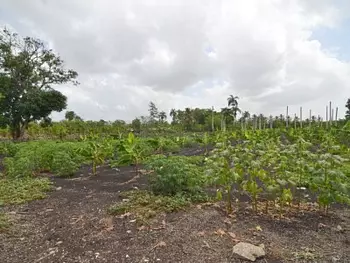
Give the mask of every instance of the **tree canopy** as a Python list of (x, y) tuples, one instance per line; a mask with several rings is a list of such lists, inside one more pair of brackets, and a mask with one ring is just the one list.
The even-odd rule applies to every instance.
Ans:
[(62, 84), (70, 82), (77, 86), (76, 79), (78, 75), (74, 70), (69, 70), (65, 69), (63, 60), (50, 49), (47, 48), (43, 41), (34, 38), (28, 37), (21, 38), (18, 34), (11, 32), (5, 28), (0, 33), (0, 92), (2, 95), (0, 102), (1, 125), (9, 125), (14, 139), (20, 139), (31, 121), (46, 119), (50, 115), (52, 111), (61, 111), (67, 107), (67, 98), (60, 92), (52, 88), (53, 85)]

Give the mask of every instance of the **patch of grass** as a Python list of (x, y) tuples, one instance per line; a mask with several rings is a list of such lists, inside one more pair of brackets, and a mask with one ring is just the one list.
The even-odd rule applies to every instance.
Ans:
[(10, 226), (10, 222), (8, 218), (5, 213), (0, 212), (0, 232), (3, 232), (7, 230)]
[(0, 205), (16, 204), (20, 204), (37, 199), (41, 199), (46, 197), (46, 192), (51, 189), (52, 184), (49, 179), (45, 178), (35, 178), (27, 177), (29, 178), (7, 179), (9, 178), (0, 179)]
[(293, 254), (295, 260), (313, 260), (313, 261), (319, 257), (315, 252), (314, 250), (306, 247), (303, 247), (302, 246), (301, 251), (295, 252)]
[(121, 215), (130, 212), (134, 214), (139, 222), (147, 223), (148, 220), (160, 213), (164, 212), (168, 213), (181, 210), (193, 203), (195, 201), (206, 201), (207, 197), (202, 196), (202, 197), (197, 196), (192, 198), (193, 197), (187, 197), (182, 195), (172, 196), (155, 195), (151, 192), (142, 190), (138, 190), (134, 191), (129, 191), (121, 193), (122, 198), (124, 198), (123, 202), (118, 203), (110, 207), (108, 210), (109, 213), (115, 215)]

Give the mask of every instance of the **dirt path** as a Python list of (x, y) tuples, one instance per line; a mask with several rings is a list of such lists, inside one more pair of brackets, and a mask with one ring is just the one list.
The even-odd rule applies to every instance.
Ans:
[(134, 176), (132, 168), (124, 168), (119, 172), (106, 167), (100, 167), (98, 177), (87, 177), (88, 170), (83, 171), (84, 176), (67, 179), (54, 179), (56, 189), (46, 199), (32, 202), (23, 206), (7, 208), (9, 213), (16, 223), (10, 234), (0, 234), (0, 262), (4, 263), (51, 262), (59, 263), (120, 262), (217, 262), (242, 262), (232, 257), (232, 246), (240, 240), (257, 244), (265, 244), (268, 256), (258, 262), (290, 262), (308, 262), (302, 258), (309, 258), (311, 262), (350, 262), (350, 210), (342, 209), (327, 217), (320, 216), (316, 213), (300, 215), (294, 219), (273, 220), (262, 215), (253, 215), (247, 210), (242, 211), (235, 217), (227, 219), (220, 208), (212, 206), (206, 207), (195, 206), (187, 211), (168, 215), (159, 215), (150, 229), (139, 229), (131, 216), (123, 218), (110, 217), (105, 210), (116, 201), (121, 201), (118, 192), (137, 188), (142, 189), (146, 188), (146, 180), (142, 176), (133, 180)]

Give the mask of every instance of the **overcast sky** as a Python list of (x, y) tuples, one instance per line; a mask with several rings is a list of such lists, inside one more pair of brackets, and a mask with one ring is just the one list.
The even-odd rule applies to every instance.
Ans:
[[(240, 96), (240, 107), (253, 113), (278, 114), (285, 112), (285, 107), (289, 105), (291, 113), (298, 112), (301, 105), (306, 116), (311, 108), (314, 114), (325, 115), (325, 105), (331, 100), (335, 106), (339, 106), (339, 114), (344, 116), (346, 99), (350, 97), (350, 1), (340, 0), (139, 0), (0, 0), (0, 24), (7, 25), (24, 36), (34, 36), (43, 39), (66, 61), (66, 66), (79, 72), (79, 87), (61, 86), (57, 88), (68, 96), (68, 108), (85, 119), (129, 120), (141, 115), (147, 115), (148, 101), (154, 101), (159, 109), (169, 113), (171, 108), (200, 107), (225, 108), (229, 94)], [(55, 119), (62, 118), (62, 114), (54, 114)]]

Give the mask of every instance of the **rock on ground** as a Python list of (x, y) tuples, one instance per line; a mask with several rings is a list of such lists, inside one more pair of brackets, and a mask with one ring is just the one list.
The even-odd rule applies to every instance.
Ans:
[(233, 253), (235, 256), (245, 260), (254, 261), (258, 258), (265, 256), (265, 252), (263, 248), (262, 247), (253, 245), (249, 243), (241, 242), (240, 242), (233, 247)]

